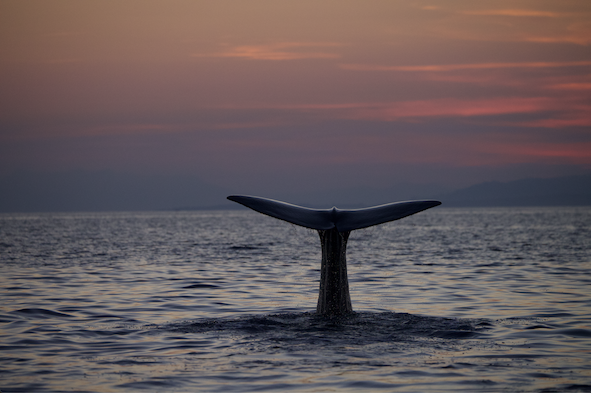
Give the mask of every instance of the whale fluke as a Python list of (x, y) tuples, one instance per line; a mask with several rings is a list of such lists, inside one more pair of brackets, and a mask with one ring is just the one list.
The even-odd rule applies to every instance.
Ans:
[(334, 207), (330, 209), (313, 209), (265, 198), (250, 196), (233, 195), (226, 198), (241, 204), (263, 214), (289, 222), (293, 224), (316, 230), (327, 230), (335, 228), (340, 232), (351, 231), (385, 223), (391, 221), (397, 220), (441, 204), (441, 202), (433, 200), (398, 202), (360, 209), (338, 209)]
[(350, 210), (333, 208), (329, 209), (313, 209), (265, 198), (250, 196), (232, 195), (227, 199), (241, 204), (263, 214), (301, 226), (317, 230), (321, 241), (322, 251), (321, 274), (317, 313), (330, 316), (341, 315), (352, 312), (347, 275), (346, 258), (346, 246), (349, 235), (352, 230), (364, 228), (400, 219), (441, 204), (441, 202), (432, 200), (399, 202), (361, 209)]

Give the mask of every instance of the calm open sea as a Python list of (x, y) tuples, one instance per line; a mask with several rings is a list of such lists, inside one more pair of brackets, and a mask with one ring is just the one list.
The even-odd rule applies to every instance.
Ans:
[(348, 245), (349, 277), (354, 315), (336, 320), (314, 315), (318, 292), (320, 245), (317, 233), (249, 211), (146, 212), (140, 213), (0, 214), (0, 389), (4, 392), (248, 392), (252, 391), (519, 392), (591, 392), (591, 208), (500, 208), (454, 209), (440, 207), (385, 225), (352, 232)]

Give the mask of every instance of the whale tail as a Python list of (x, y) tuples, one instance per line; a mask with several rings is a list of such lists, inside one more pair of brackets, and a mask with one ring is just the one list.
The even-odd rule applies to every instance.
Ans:
[(330, 209), (313, 209), (265, 198), (250, 196), (233, 195), (226, 198), (263, 214), (311, 229), (324, 230), (337, 229), (338, 232), (347, 232), (385, 223), (403, 218), (441, 204), (439, 201), (429, 200), (398, 202), (360, 209), (338, 209), (334, 207)]
[(352, 309), (348, 283), (346, 261), (346, 246), (349, 235), (352, 230), (364, 228), (384, 223), (402, 218), (441, 204), (439, 201), (415, 201), (392, 203), (363, 209), (349, 210), (342, 210), (335, 207), (331, 209), (312, 209), (270, 199), (250, 196), (242, 196), (234, 195), (227, 198), (263, 214), (301, 226), (317, 230), (320, 237), (322, 251), (321, 272), (319, 294), (317, 308), (317, 313), (322, 315), (335, 316), (351, 313)]

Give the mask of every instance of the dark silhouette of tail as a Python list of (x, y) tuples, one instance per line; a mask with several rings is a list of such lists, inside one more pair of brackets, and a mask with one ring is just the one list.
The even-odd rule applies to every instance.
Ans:
[(352, 230), (364, 228), (400, 219), (441, 204), (441, 202), (432, 200), (400, 202), (382, 205), (368, 208), (351, 210), (341, 210), (334, 207), (330, 209), (312, 209), (270, 199), (251, 196), (236, 196), (228, 196), (229, 200), (239, 203), (256, 211), (300, 226), (317, 230), (321, 241), (322, 251), (321, 274), (317, 313), (322, 315), (335, 316), (351, 313), (352, 309), (348, 283), (346, 260), (346, 246), (349, 235)]
[(340, 232), (345, 232), (381, 224), (391, 221), (397, 220), (441, 204), (439, 201), (429, 200), (398, 202), (360, 209), (339, 209), (335, 207), (331, 209), (312, 209), (261, 197), (233, 195), (227, 199), (241, 204), (263, 214), (289, 222), (296, 225), (318, 230), (327, 230), (335, 228)]

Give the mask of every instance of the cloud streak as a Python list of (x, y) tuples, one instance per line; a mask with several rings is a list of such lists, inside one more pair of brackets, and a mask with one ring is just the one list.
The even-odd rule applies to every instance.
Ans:
[(486, 117), (485, 122), (492, 124), (509, 124), (502, 118), (495, 120), (495, 116), (537, 114), (547, 118), (533, 121), (510, 122), (514, 126), (533, 127), (560, 128), (570, 126), (585, 126), (591, 122), (591, 106), (554, 97), (497, 97), (468, 99), (448, 98), (390, 102), (315, 104), (265, 104), (223, 107), (218, 109), (241, 111), (255, 110), (264, 111), (299, 112), (303, 115), (293, 117), (301, 119), (307, 114), (324, 119), (344, 119), (389, 122), (401, 121), (412, 122), (421, 121), (425, 122), (443, 118), (473, 118)]
[(411, 118), (440, 117), (467, 117), (539, 112), (553, 107), (553, 100), (546, 98), (503, 97), (503, 98), (465, 100), (455, 99), (447, 99), (425, 100), (382, 104), (364, 108), (359, 108), (353, 112), (353, 118), (373, 119), (385, 121), (393, 121), (398, 119)]
[(398, 66), (390, 66), (366, 64), (340, 64), (339, 67), (345, 70), (358, 71), (387, 71), (410, 72), (444, 72), (468, 70), (514, 69), (545, 68), (580, 67), (591, 66), (591, 61), (571, 61), (569, 62), (529, 62), (483, 63), (461, 64), (424, 65)]
[(213, 53), (197, 54), (191, 55), (195, 57), (228, 58), (238, 58), (254, 60), (263, 60), (280, 61), (291, 60), (314, 59), (331, 59), (340, 58), (339, 54), (332, 52), (313, 49), (332, 48), (342, 46), (341, 44), (333, 43), (315, 43), (293, 42), (281, 42), (279, 43), (257, 45), (242, 45), (230, 47), (227, 50)]
[(521, 17), (536, 17), (553, 18), (557, 18), (572, 15), (572, 13), (566, 13), (546, 11), (535, 10), (529, 9), (489, 9), (487, 10), (472, 10), (462, 11), (459, 13), (464, 15), (483, 16), (498, 16)]

